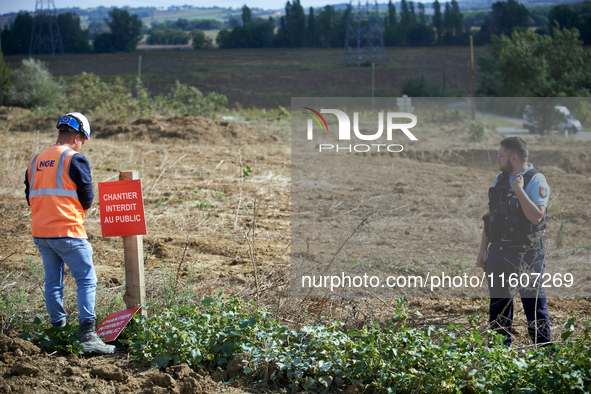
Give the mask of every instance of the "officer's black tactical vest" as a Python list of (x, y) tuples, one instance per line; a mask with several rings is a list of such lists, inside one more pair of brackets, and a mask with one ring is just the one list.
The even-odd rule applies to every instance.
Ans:
[[(509, 175), (502, 173), (499, 177), (495, 186), (489, 189), (489, 207), (490, 213), (484, 216), (486, 234), (492, 244), (509, 249), (539, 249), (543, 248), (543, 232), (546, 227), (546, 212), (544, 215), (541, 222), (537, 225), (532, 224), (526, 217), (519, 201), (515, 193), (511, 188), (509, 181)], [(535, 174), (540, 173), (538, 169), (532, 169), (523, 174), (524, 182), (524, 190)]]

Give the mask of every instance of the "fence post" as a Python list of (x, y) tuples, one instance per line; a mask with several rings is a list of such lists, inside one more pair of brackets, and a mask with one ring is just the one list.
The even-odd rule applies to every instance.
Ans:
[[(144, 306), (146, 298), (144, 270), (143, 249), (143, 235), (136, 235), (132, 236), (123, 236), (124, 251), (125, 281), (126, 284), (124, 298), (127, 308), (135, 307), (137, 304)], [(124, 171), (120, 172), (119, 180), (121, 181), (138, 179), (138, 172), (134, 170), (132, 171)], [(146, 312), (143, 307), (140, 311), (144, 316)]]

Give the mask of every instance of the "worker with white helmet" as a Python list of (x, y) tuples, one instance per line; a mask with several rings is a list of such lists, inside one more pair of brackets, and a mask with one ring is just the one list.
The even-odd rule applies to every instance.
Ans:
[(46, 305), (53, 326), (62, 327), (66, 325), (66, 313), (63, 306), (63, 287), (64, 265), (68, 265), (77, 284), (77, 299), (79, 315), (80, 342), (85, 352), (106, 354), (115, 352), (115, 347), (104, 343), (96, 333), (96, 318), (94, 310), (97, 280), (92, 260), (92, 249), (83, 226), (85, 214), (91, 207), (94, 197), (93, 186), (89, 162), (86, 157), (79, 153), (82, 146), (90, 140), (90, 126), (86, 117), (77, 111), (61, 117), (57, 124), (59, 132), (57, 143), (32, 158), (25, 175), (25, 193), (31, 209), (31, 224), (34, 241), (42, 256), (45, 275), (45, 295)]

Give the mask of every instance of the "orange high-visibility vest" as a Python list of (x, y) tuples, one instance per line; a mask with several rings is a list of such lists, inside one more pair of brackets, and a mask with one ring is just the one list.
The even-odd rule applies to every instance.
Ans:
[(71, 179), (69, 175), (69, 166), (71, 158), (76, 152), (62, 145), (55, 145), (35, 156), (30, 162), (28, 167), (29, 191), (29, 199), (31, 210), (31, 216), (32, 236), (37, 237), (62, 237), (87, 238), (86, 233), (83, 227), (84, 217), (84, 210), (78, 198), (77, 186)]

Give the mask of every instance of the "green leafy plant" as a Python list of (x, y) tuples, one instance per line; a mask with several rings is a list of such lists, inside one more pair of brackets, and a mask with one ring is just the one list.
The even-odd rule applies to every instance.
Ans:
[(215, 191), (215, 198), (222, 201), (226, 201), (228, 200), (228, 196), (223, 193), (224, 192)]
[(213, 203), (206, 201), (202, 201), (198, 200), (196, 206), (198, 208), (210, 208), (214, 207)]
[(235, 354), (241, 352), (250, 341), (254, 328), (269, 315), (265, 312), (253, 312), (241, 311), (242, 301), (237, 299), (223, 301), (221, 292), (216, 298), (209, 297), (202, 300), (201, 306), (203, 310), (199, 309), (197, 305), (172, 306), (168, 309), (163, 309), (161, 313), (142, 322), (143, 329), (124, 341), (134, 352), (137, 359), (143, 361), (147, 361), (156, 366), (163, 368), (170, 364), (186, 363), (192, 366), (203, 367), (207, 365), (223, 366), (227, 364)]
[(242, 173), (243, 179), (245, 179), (250, 176), (253, 172), (253, 170), (251, 166), (249, 165), (245, 165), (247, 166), (242, 167)]
[[(272, 319), (268, 311), (254, 310), (255, 304), (245, 305), (241, 299), (224, 298), (223, 292), (211, 297), (206, 297), (198, 304), (187, 302), (170, 303), (167, 308), (155, 308), (151, 317), (135, 316), (120, 336), (120, 345), (128, 346), (137, 361), (161, 368), (183, 363), (195, 368), (211, 368), (224, 367), (241, 354), (242, 368), (240, 378), (250, 383), (269, 382), (297, 391), (322, 392), (332, 389), (337, 377), (349, 386), (359, 381), (375, 392), (410, 391), (455, 393), (460, 392), (587, 392), (591, 387), (591, 370), (587, 364), (591, 354), (591, 320), (571, 318), (563, 326), (559, 345), (529, 350), (514, 350), (503, 345), (503, 335), (481, 329), (483, 316), (472, 316), (467, 323), (446, 326), (412, 327), (408, 320), (419, 313), (408, 308), (405, 300), (398, 300), (392, 318), (386, 322), (368, 322), (354, 329), (335, 321), (296, 329), (281, 325)], [(37, 317), (21, 337), (30, 340), (34, 338), (44, 352), (61, 351), (81, 355), (77, 325), (67, 325), (62, 328), (43, 328), (42, 320)]]
[(20, 106), (26, 108), (42, 107), (44, 106), (54, 108), (64, 101), (64, 97), (61, 84), (53, 77), (44, 62), (31, 58), (23, 59), (21, 67), (12, 71), (11, 82), (6, 93), (6, 101), (11, 105)]
[(475, 141), (480, 142), (486, 139), (486, 133), (485, 126), (481, 123), (477, 121), (472, 121), (468, 123), (468, 130), (470, 134), (472, 140)]
[(238, 353), (246, 353), (250, 356), (243, 359), (242, 378), (254, 383), (268, 380), (296, 391), (327, 391), (337, 377), (349, 385), (359, 381), (378, 392), (402, 391), (473, 392), (508, 392), (521, 391), (549, 393), (560, 391), (588, 391), (591, 386), (591, 371), (588, 367), (591, 331), (590, 321), (569, 320), (561, 337), (564, 345), (525, 351), (515, 351), (503, 345), (503, 337), (495, 332), (479, 330), (481, 316), (472, 317), (467, 324), (439, 327), (416, 328), (408, 325), (408, 318), (416, 313), (407, 307), (405, 300), (399, 300), (392, 319), (385, 323), (369, 322), (358, 328), (347, 329), (340, 321), (301, 327), (297, 330), (278, 324), (266, 311), (251, 311), (238, 299), (225, 299), (221, 293), (213, 297), (204, 298), (201, 305), (174, 305), (149, 318), (143, 318), (127, 335), (124, 341), (133, 351), (136, 359), (163, 368), (173, 364), (187, 363), (193, 367), (225, 367)]
[(28, 290), (19, 288), (13, 290), (0, 292), (0, 333), (4, 333), (6, 329), (10, 327), (10, 325), (16, 324), (24, 318), (24, 312), (27, 308), (27, 302)]
[(83, 349), (79, 342), (79, 334), (78, 325), (74, 325), (66, 324), (66, 326), (60, 328), (56, 327), (43, 328), (45, 323), (37, 316), (29, 328), (29, 330), (23, 332), (21, 339), (32, 340), (32, 336), (31, 331), (36, 332), (34, 335), (36, 337), (38, 345), (43, 352), (49, 353), (57, 351), (63, 351), (67, 353), (82, 355), (83, 353)]

